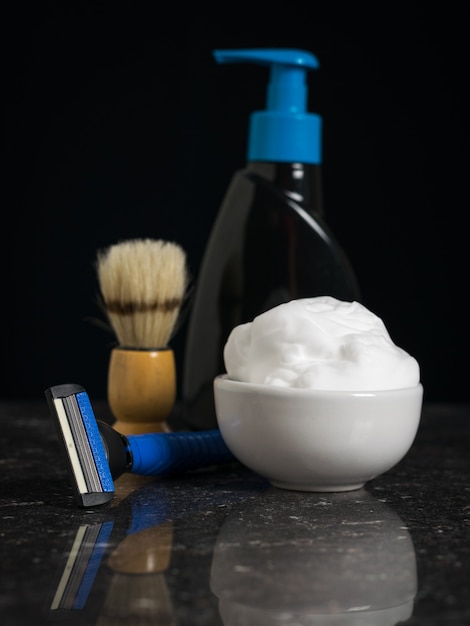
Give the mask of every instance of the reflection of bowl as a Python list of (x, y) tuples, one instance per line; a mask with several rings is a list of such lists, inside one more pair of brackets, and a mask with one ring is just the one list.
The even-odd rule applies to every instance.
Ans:
[(363, 489), (355, 492), (305, 495), (294, 491), (280, 491), (272, 488), (260, 495), (255, 505), (237, 511), (227, 518), (220, 531), (214, 550), (210, 582), (212, 591), (219, 598), (219, 611), (225, 626), (265, 626), (269, 624), (331, 626), (390, 626), (410, 618), (417, 589), (416, 557), (412, 540), (400, 517), (384, 503), (374, 498)]
[(214, 389), (217, 420), (222, 435), (227, 445), (240, 462), (266, 478), (275, 486), (289, 489), (309, 491), (345, 491), (359, 488), (368, 481), (388, 470), (402, 459), (412, 444), (416, 434), (421, 414), (423, 389), (421, 384), (412, 388), (372, 392), (328, 391), (280, 387), (239, 382), (222, 375), (214, 380)]

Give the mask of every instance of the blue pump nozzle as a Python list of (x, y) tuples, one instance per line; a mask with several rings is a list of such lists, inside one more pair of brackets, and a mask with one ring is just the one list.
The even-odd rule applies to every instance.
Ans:
[(320, 66), (317, 58), (309, 52), (293, 49), (243, 49), (241, 50), (217, 50), (213, 52), (215, 60), (219, 63), (253, 63), (270, 67), (270, 80), (267, 91), (266, 110), (252, 112), (250, 120), (247, 157), (249, 161), (278, 162), (297, 162), (311, 164), (321, 164), (321, 116), (306, 112), (308, 90), (305, 76), (307, 69), (316, 69)]

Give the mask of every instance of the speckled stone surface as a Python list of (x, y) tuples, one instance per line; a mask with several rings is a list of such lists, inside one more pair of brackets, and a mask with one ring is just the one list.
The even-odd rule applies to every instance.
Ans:
[[(125, 475), (116, 482), (116, 497), (107, 505), (83, 510), (76, 506), (52, 421), (44, 402), (35, 404), (0, 403), (0, 567), (1, 571), (0, 612), (2, 626), (34, 624), (120, 625), (255, 626), (382, 625), (464, 626), (470, 623), (470, 406), (425, 405), (416, 441), (406, 457), (392, 470), (367, 484), (364, 489), (343, 494), (321, 494), (284, 491), (270, 486), (265, 480), (235, 463), (178, 477), (151, 479)], [(106, 407), (95, 407), (96, 416), (105, 419)]]

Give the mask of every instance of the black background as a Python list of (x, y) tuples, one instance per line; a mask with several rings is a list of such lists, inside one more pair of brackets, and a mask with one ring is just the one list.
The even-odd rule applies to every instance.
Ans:
[[(465, 15), (448, 4), (434, 8), (427, 4), (309, 2), (228, 4), (120, 2), (56, 2), (18, 3), (3, 12), (3, 106), (4, 150), (2, 214), (3, 292), (2, 301), (3, 340), (0, 394), (5, 398), (41, 396), (45, 387), (66, 382), (80, 382), (94, 398), (105, 396), (108, 357), (113, 338), (93, 321), (101, 318), (94, 265), (97, 249), (133, 237), (155, 237), (179, 242), (187, 252), (190, 271), (195, 279), (211, 225), (233, 172), (244, 165), (249, 113), (264, 107), (267, 70), (249, 65), (219, 66), (211, 56), (215, 48), (288, 47), (307, 49), (319, 57), (320, 70), (309, 73), (309, 109), (323, 116), (323, 182), (327, 220), (355, 267), (366, 305), (383, 318), (394, 340), (419, 360), (427, 399), (435, 401), (466, 400), (468, 373), (468, 185), (465, 91), (469, 72)], [(183, 353), (185, 325), (173, 339), (179, 369)]]

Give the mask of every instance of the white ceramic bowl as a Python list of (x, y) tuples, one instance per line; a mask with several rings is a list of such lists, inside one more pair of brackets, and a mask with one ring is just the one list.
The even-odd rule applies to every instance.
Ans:
[(395, 466), (409, 450), (417, 433), (422, 410), (423, 388), (421, 384), (415, 387), (394, 390), (362, 392), (341, 392), (279, 387), (239, 382), (222, 375), (214, 379), (214, 394), (217, 419), (222, 436), (230, 450), (239, 461), (280, 488), (305, 491), (334, 492), (354, 490)]

